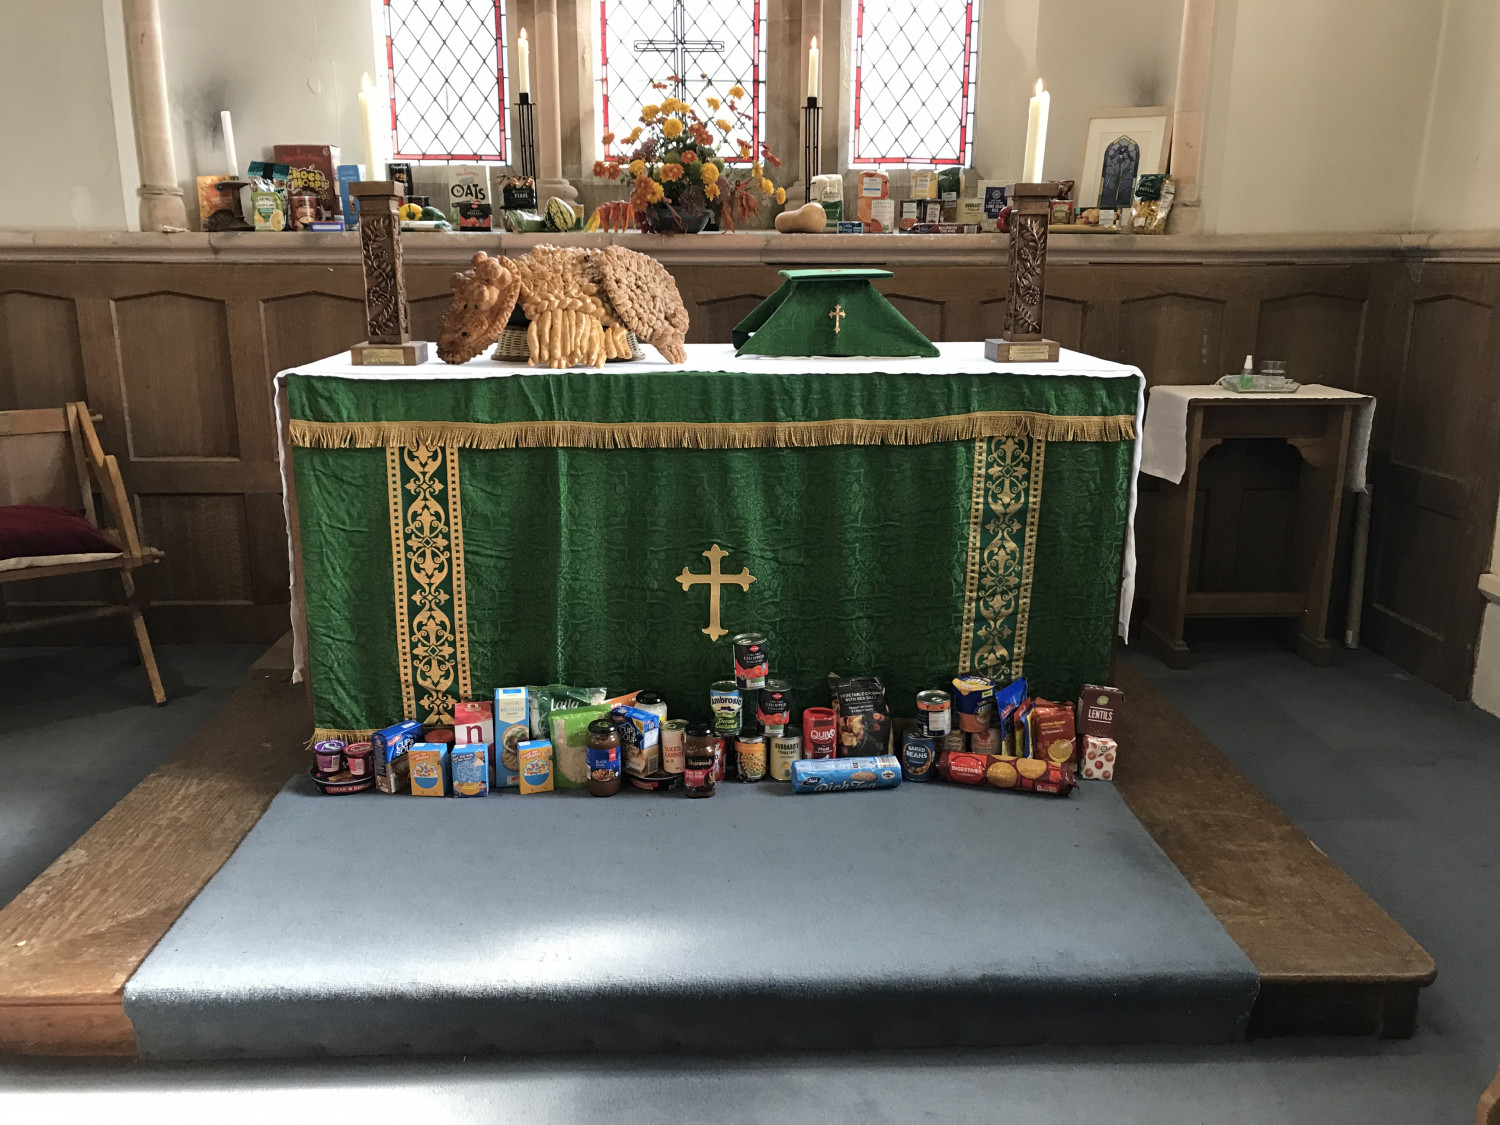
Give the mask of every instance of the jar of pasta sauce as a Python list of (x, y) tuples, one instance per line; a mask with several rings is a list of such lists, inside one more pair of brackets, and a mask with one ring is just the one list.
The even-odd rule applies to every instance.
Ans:
[(602, 718), (589, 723), (585, 750), (587, 773), (586, 788), (591, 795), (604, 797), (618, 793), (621, 783), (621, 757), (619, 737), (615, 727), (610, 719)]
[(685, 736), (685, 763), (684, 784), (686, 795), (695, 798), (715, 796), (716, 791), (716, 776), (720, 761), (720, 742), (710, 726), (704, 723), (692, 723), (687, 728)]

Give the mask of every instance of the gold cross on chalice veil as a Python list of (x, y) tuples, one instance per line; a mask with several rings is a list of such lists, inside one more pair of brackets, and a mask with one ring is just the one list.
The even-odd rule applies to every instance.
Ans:
[(841, 304), (836, 304), (833, 309), (828, 314), (829, 318), (834, 319), (834, 328), (835, 334), (840, 334), (842, 319), (846, 317), (847, 313), (842, 308)]
[(706, 584), (710, 585), (709, 626), (701, 630), (714, 641), (728, 632), (721, 627), (720, 608), (720, 588), (727, 583), (737, 585), (743, 590), (748, 590), (749, 584), (756, 580), (745, 568), (737, 575), (720, 574), (720, 561), (729, 554), (715, 543), (710, 550), (701, 553), (710, 560), (710, 572), (706, 574), (691, 573), (686, 566), (676, 579), (687, 592), (694, 584)]

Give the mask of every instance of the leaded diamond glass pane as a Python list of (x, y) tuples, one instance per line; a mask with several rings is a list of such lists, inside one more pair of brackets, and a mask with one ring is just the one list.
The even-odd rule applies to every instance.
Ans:
[[(658, 103), (669, 94), (689, 103), (706, 123), (723, 118), (730, 122), (729, 138), (746, 138), (757, 152), (764, 133), (765, 0), (599, 0), (599, 23), (595, 29), (598, 82), (597, 106), (603, 129), (624, 136), (638, 123), (641, 105)], [(742, 86), (749, 97), (739, 101), (739, 117), (728, 119), (726, 106), (710, 111), (706, 99), (712, 95), (724, 102), (732, 86)], [(654, 89), (653, 82), (669, 82), (667, 90)], [(674, 74), (682, 81), (670, 83)]]
[(394, 154), (399, 160), (458, 160), (508, 162), (508, 148), (504, 54), (504, 14), (502, 0), (385, 0), (388, 58), (390, 64)]
[(918, 6), (906, 0), (857, 0), (854, 119), (851, 161), (861, 165), (908, 164), (959, 165), (971, 162), (979, 22), (979, 0), (926, 0)]

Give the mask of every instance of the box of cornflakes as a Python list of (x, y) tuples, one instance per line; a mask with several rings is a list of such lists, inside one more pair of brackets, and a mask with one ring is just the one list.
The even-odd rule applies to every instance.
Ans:
[(544, 739), (523, 741), (519, 746), (520, 775), (519, 786), (521, 794), (549, 792), (554, 788), (553, 771), (553, 748), (550, 741)]
[(490, 770), (489, 759), (490, 747), (484, 743), (470, 743), (454, 746), (450, 753), (450, 770), (452, 782), (452, 797), (482, 797), (488, 795)]
[(408, 753), (412, 793), (417, 796), (446, 796), (451, 786), (451, 748), (447, 742), (429, 743), (413, 743)]
[(530, 739), (530, 725), (528, 687), (495, 688), (492, 709), (494, 754), (494, 784), (497, 788), (518, 787), (520, 774), (519, 747), (522, 742)]

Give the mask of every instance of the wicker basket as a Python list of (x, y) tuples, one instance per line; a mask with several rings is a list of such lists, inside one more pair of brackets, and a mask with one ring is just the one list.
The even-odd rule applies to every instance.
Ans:
[[(529, 360), (529, 351), (526, 328), (508, 326), (502, 333), (491, 354), (492, 359), (500, 361), (516, 361), (525, 362)], [(644, 349), (634, 333), (627, 332), (627, 340), (632, 353), (631, 359), (642, 359), (645, 355)], [(626, 362), (622, 359), (612, 359), (608, 362)]]

